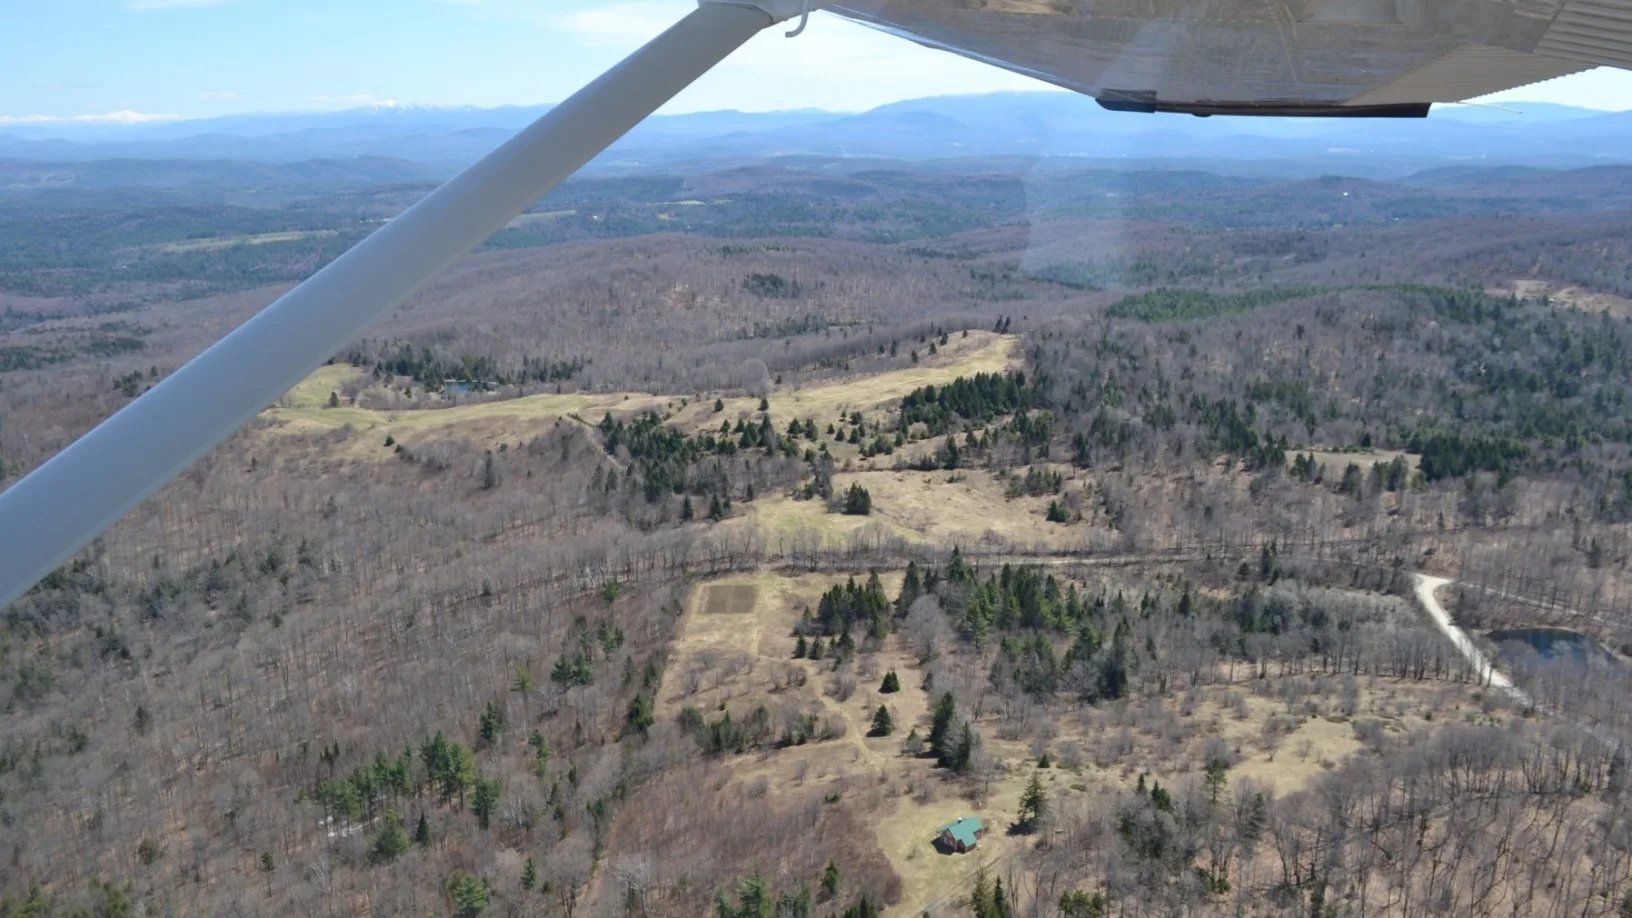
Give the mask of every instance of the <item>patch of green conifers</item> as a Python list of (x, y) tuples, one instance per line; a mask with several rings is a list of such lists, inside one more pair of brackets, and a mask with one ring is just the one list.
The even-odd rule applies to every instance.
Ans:
[(1329, 292), (1329, 288), (1315, 287), (1284, 287), (1249, 291), (1222, 293), (1180, 288), (1162, 288), (1125, 297), (1110, 307), (1106, 313), (1111, 317), (1135, 319), (1150, 322), (1172, 321), (1207, 318), (1243, 313), (1277, 303), (1314, 296)]
[(1447, 320), (1475, 324), (1497, 317), (1520, 303), (1515, 297), (1490, 294), (1475, 288), (1463, 289), (1410, 284), (1329, 287), (1313, 286), (1278, 287), (1247, 291), (1217, 292), (1183, 288), (1161, 288), (1125, 297), (1107, 309), (1107, 316), (1151, 322), (1177, 321), (1211, 318), (1248, 312), (1269, 305), (1349, 290), (1359, 290), (1413, 295), (1425, 298), (1438, 316)]

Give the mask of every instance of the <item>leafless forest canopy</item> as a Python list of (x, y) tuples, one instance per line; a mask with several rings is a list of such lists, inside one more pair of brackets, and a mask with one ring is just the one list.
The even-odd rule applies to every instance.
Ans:
[[(455, 914), (606, 916), (1012, 915), (1591, 916), (1632, 915), (1632, 802), (1622, 738), (1631, 736), (1632, 372), (1632, 171), (1456, 170), (1394, 184), (1336, 177), (1276, 184), (1187, 170), (1087, 170), (1003, 161), (845, 172), (817, 163), (571, 182), (405, 303), (296, 390), (9, 608), (0, 639), (0, 916)], [(419, 186), (391, 186), (255, 208), (134, 190), (40, 192), (0, 197), (0, 487), (16, 480), (412, 200)], [(984, 857), (898, 852), (887, 813), (938, 812), (953, 804), (1007, 814)], [(702, 585), (726, 576), (758, 586), (753, 647), (698, 644)], [(1412, 597), (1414, 572), (1451, 579), (1438, 595), (1527, 695), (1502, 694), (1435, 629)], [(1481, 636), (1563, 628), (1580, 657)], [(960, 499), (980, 508), (967, 523), (946, 523)]]

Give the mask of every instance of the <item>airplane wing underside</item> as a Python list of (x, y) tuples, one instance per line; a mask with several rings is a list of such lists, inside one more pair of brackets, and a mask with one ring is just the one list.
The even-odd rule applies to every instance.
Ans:
[(1603, 65), (1632, 69), (1632, 0), (840, 0), (823, 8), (845, 18), (1094, 96), (1109, 109), (1223, 114), (1421, 116), (1432, 102), (1454, 102)]

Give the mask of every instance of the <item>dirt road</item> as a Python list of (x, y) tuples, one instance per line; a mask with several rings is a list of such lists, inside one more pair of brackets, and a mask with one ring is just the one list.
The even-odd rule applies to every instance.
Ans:
[(1435, 592), (1439, 587), (1454, 582), (1446, 579), (1419, 574), (1413, 574), (1415, 581), (1415, 595), (1436, 625), (1475, 669), (1481, 680), (1498, 689), (1525, 706), (1533, 706), (1532, 700), (1489, 662), (1462, 629), (1455, 625), (1436, 597)]

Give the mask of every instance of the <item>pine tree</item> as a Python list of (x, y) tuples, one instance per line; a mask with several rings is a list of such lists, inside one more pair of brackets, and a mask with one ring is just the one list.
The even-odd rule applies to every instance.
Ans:
[(691, 522), (694, 518), (694, 509), (690, 498), (688, 494), (683, 500), (680, 513), (680, 517), (683, 522)]
[(387, 814), (384, 825), (376, 836), (370, 848), (370, 858), (377, 863), (388, 863), (406, 851), (409, 846), (409, 840), (402, 827), (402, 819), (395, 812)]
[(1216, 806), (1219, 802), (1225, 790), (1227, 777), (1228, 763), (1221, 757), (1215, 756), (1208, 759), (1204, 768), (1204, 781), (1209, 793), (1209, 805)]
[(963, 774), (967, 772), (972, 764), (975, 750), (979, 744), (979, 739), (970, 723), (964, 722), (956, 747), (953, 751), (949, 767), (958, 774)]
[(984, 869), (977, 873), (970, 897), (970, 907), (974, 918), (988, 918), (992, 912), (991, 891), (986, 879)]
[(538, 875), (537, 867), (534, 859), (528, 858), (525, 863), (521, 879), (521, 885), (524, 890), (531, 890), (537, 885)]
[(462, 871), (456, 871), (450, 881), (450, 892), (457, 908), (456, 915), (460, 918), (477, 918), (485, 909), (488, 903), (488, 889), (485, 881)]
[(431, 831), (426, 814), (421, 810), (417, 823), (413, 838), (415, 844), (424, 847), (428, 846), (432, 840)]
[(1034, 829), (1037, 823), (1046, 813), (1048, 804), (1046, 794), (1039, 775), (1034, 771), (1020, 798), (1018, 815), (1021, 826), (1027, 831)]
[(716, 522), (723, 518), (724, 512), (719, 495), (715, 494), (711, 496), (711, 501), (709, 509), (709, 519)]
[(811, 644), (809, 655), (809, 659), (814, 660), (820, 660), (824, 658), (825, 654), (824, 641), (819, 635)]
[(837, 865), (833, 860), (829, 860), (824, 871), (821, 883), (821, 901), (828, 901), (837, 897), (841, 883), (840, 871)]
[(896, 672), (892, 669), (884, 675), (879, 691), (884, 694), (896, 693), (900, 691), (900, 683)]
[(627, 719), (631, 729), (644, 736), (655, 721), (653, 696), (643, 693), (635, 696), (629, 707)]
[(799, 635), (797, 638), (793, 655), (795, 659), (803, 659), (807, 657), (809, 651), (806, 639), (804, 635)]
[(713, 410), (717, 413), (723, 411), (725, 407), (722, 399), (717, 398), (714, 404)]
[(887, 707), (881, 704), (877, 709), (872, 720), (872, 724), (869, 736), (884, 737), (893, 734), (893, 719)]
[(491, 816), (496, 812), (500, 798), (501, 786), (499, 780), (476, 780), (471, 807), (478, 819), (479, 826), (484, 830), (489, 828)]
[(484, 459), (483, 480), (484, 489), (491, 490), (496, 488), (503, 482), (503, 470), (498, 460), (491, 451), (487, 451)]
[(545, 738), (540, 732), (535, 730), (530, 736), (528, 742), (535, 750), (535, 775), (541, 779), (547, 777), (548, 764), (551, 754), (551, 750)]
[(1012, 918), (1012, 906), (1008, 896), (1003, 887), (1001, 876), (994, 883), (991, 900), (991, 918)]
[(490, 746), (497, 742), (506, 724), (506, 718), (503, 710), (495, 701), (489, 701), (479, 719), (479, 733), (484, 743)]
[(951, 760), (950, 733), (956, 712), (955, 700), (950, 693), (944, 693), (935, 708), (928, 740), (931, 752), (944, 768)]

